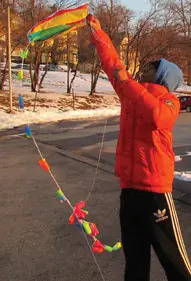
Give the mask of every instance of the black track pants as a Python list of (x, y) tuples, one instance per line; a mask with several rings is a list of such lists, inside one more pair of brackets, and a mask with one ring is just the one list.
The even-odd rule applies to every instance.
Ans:
[(152, 245), (158, 257), (161, 264), (165, 270), (168, 281), (191, 281), (191, 267), (187, 253), (184, 244), (171, 192), (163, 194), (141, 191), (134, 189), (123, 189), (121, 195), (120, 220), (121, 224), (122, 242), (126, 260), (125, 281), (149, 281), (150, 277), (150, 265), (151, 245)]

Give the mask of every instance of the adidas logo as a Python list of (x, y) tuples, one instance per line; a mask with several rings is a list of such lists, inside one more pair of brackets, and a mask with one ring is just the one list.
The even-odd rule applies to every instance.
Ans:
[(164, 211), (158, 210), (158, 212), (157, 213), (153, 213), (154, 216), (158, 218), (154, 221), (157, 223), (165, 220), (169, 218), (168, 217), (166, 214), (166, 209), (162, 210)]

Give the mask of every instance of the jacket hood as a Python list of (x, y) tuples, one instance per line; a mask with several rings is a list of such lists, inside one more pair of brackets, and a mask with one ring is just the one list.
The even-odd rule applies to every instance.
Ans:
[(155, 79), (155, 83), (165, 86), (169, 91), (169, 92), (173, 92), (175, 90), (183, 84), (183, 74), (180, 68), (175, 64), (164, 59), (160, 59), (160, 63), (158, 69), (156, 73)]

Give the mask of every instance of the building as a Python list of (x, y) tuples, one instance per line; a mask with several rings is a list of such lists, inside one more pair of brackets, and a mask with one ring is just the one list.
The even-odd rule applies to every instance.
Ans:
[(137, 56), (135, 51), (129, 50), (128, 51), (129, 45), (129, 38), (130, 37), (126, 36), (122, 39), (119, 49), (119, 54), (121, 62), (125, 65), (129, 72), (129, 73), (133, 75), (137, 73), (139, 69), (139, 56)]

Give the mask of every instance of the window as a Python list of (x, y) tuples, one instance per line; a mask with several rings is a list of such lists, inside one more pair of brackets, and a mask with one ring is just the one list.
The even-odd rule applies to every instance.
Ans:
[(181, 97), (180, 100), (181, 102), (186, 101), (190, 98), (186, 97)]

